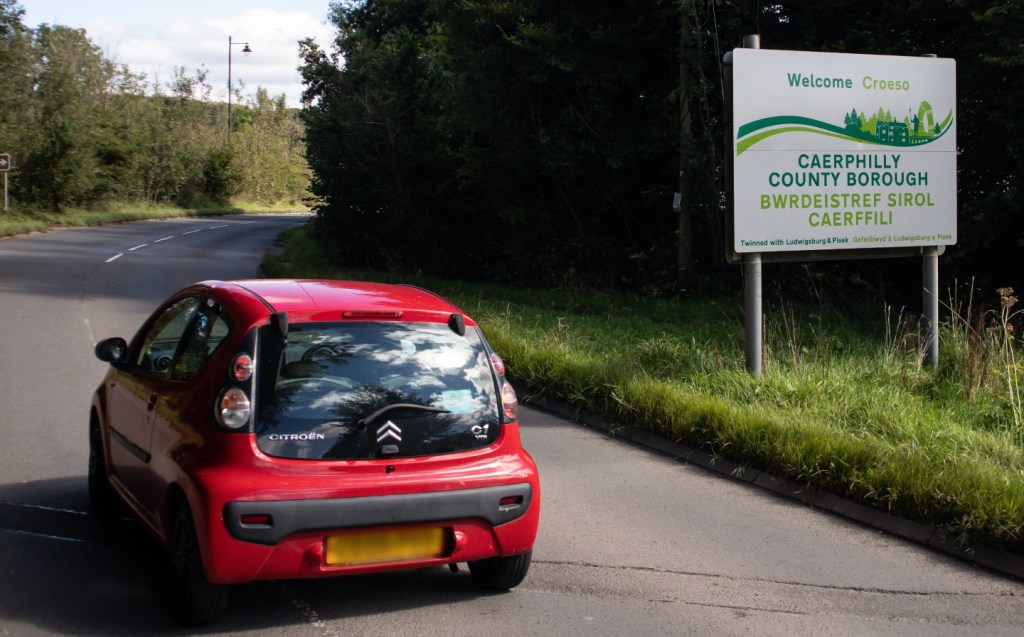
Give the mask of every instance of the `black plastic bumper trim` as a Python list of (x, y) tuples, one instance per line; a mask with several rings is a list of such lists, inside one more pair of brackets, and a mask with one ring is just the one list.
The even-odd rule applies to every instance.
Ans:
[(151, 454), (132, 442), (123, 434), (113, 427), (107, 427), (111, 438), (126, 449), (134, 456), (147, 465), (151, 459)]
[[(224, 506), (223, 515), (228, 532), (238, 540), (273, 546), (291, 534), (305, 531), (444, 521), (465, 518), (481, 518), (495, 526), (510, 522), (524, 515), (529, 509), (532, 499), (532, 486), (528, 483), (492, 487), (414, 494), (347, 498), (268, 501), (232, 501)], [(261, 523), (243, 523), (244, 516)], [(514, 500), (513, 504), (501, 505), (502, 500)]]

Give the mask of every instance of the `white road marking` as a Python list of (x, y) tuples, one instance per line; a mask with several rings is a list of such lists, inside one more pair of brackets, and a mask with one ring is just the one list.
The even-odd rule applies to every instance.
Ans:
[(89, 319), (83, 319), (85, 326), (87, 330), (88, 336), (90, 343), (94, 346), (96, 345), (96, 341)]
[[(196, 232), (201, 232), (204, 230), (214, 230), (223, 227), (230, 227), (231, 223), (225, 223), (222, 225), (213, 225), (209, 227), (201, 227), (194, 230), (189, 230), (186, 232), (181, 232), (181, 237), (188, 235), (195, 235)], [(110, 258), (106, 259), (105, 263), (109, 263), (117, 260), (124, 256), (125, 252), (119, 252)], [(132, 248), (128, 248), (128, 252), (134, 252), (151, 244), (140, 244)], [(156, 244), (173, 239), (179, 235), (172, 235), (169, 237), (165, 237), (154, 242)], [(245, 221), (242, 223), (255, 223), (255, 221)]]
[(74, 538), (47, 534), (35, 532), (0, 527), (0, 530), (11, 533), (61, 541), (77, 543), (84, 543), (88, 541), (78, 538)]
[(79, 515), (88, 515), (88, 512), (79, 510), (41, 505), (0, 501), (0, 505), (23, 508), (36, 509), (49, 511)]
[(306, 623), (310, 625), (316, 630), (317, 634), (323, 637), (338, 637), (338, 634), (330, 628), (306, 600), (302, 598), (291, 584), (281, 581), (277, 581), (278, 587), (283, 590), (291, 602), (293, 607), (300, 612)]

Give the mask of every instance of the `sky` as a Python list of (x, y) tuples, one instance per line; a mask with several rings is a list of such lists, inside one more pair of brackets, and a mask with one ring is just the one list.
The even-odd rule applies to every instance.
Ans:
[[(243, 95), (251, 99), (258, 86), (266, 88), (272, 97), (285, 93), (289, 107), (299, 107), (302, 88), (298, 67), (298, 41), (311, 36), (326, 50), (330, 50), (335, 32), (326, 20), (331, 0), (19, 0), (18, 4), (25, 10), (24, 22), (30, 29), (44, 23), (84, 29), (92, 42), (113, 62), (128, 65), (133, 71), (146, 73), (149, 82), (166, 86), (173, 78), (175, 67), (184, 67), (190, 77), (202, 65), (208, 70), (207, 81), (213, 88), (211, 100), (227, 101), (229, 36), (235, 45), (231, 47), (231, 72), (233, 83), (244, 82)], [(247, 43), (253, 52), (243, 56), (241, 43)]]

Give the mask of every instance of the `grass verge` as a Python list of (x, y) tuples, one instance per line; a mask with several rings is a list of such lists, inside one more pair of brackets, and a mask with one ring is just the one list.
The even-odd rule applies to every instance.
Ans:
[(1012, 291), (1000, 290), (1000, 310), (982, 313), (951, 300), (947, 308), (950, 318), (941, 333), (941, 363), (937, 371), (924, 367), (915, 324), (879, 306), (874, 329), (828, 309), (766, 304), (766, 373), (759, 379), (744, 371), (742, 300), (643, 300), (630, 295), (587, 291), (516, 290), (507, 287), (331, 268), (304, 228), (286, 233), (284, 254), (266, 258), (264, 268), (270, 275), (412, 282), (446, 295), (476, 319), (505, 360), (521, 393), (541, 393), (685, 444), (942, 529), (964, 544), (980, 543), (1024, 554), (1024, 425), (1021, 421), (1022, 352), (1013, 332), (1022, 322)]
[(270, 205), (251, 202), (238, 202), (228, 205), (210, 205), (192, 208), (146, 205), (112, 204), (100, 210), (86, 210), (70, 209), (59, 212), (38, 211), (32, 212), (9, 212), (0, 214), (0, 237), (16, 236), (36, 232), (41, 232), (58, 227), (80, 227), (99, 226), (125, 222), (152, 219), (210, 216), (249, 213), (275, 213), (308, 211), (302, 204), (278, 204)]

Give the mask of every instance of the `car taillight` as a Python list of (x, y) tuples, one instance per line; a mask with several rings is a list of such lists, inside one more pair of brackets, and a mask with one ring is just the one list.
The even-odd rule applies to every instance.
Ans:
[(503, 411), (505, 416), (510, 420), (516, 420), (518, 404), (516, 394), (510, 383), (505, 381), (502, 387), (501, 394)]
[(236, 387), (228, 387), (221, 393), (217, 403), (216, 412), (217, 421), (226, 428), (236, 430), (245, 427), (249, 421), (251, 410), (251, 405), (248, 397), (243, 390)]
[(252, 359), (248, 354), (242, 353), (235, 356), (232, 364), (231, 373), (232, 379), (238, 382), (244, 382), (251, 378), (254, 368)]
[(495, 373), (499, 376), (505, 376), (505, 366), (503, 361), (501, 357), (495, 353), (490, 354), (490, 360)]

